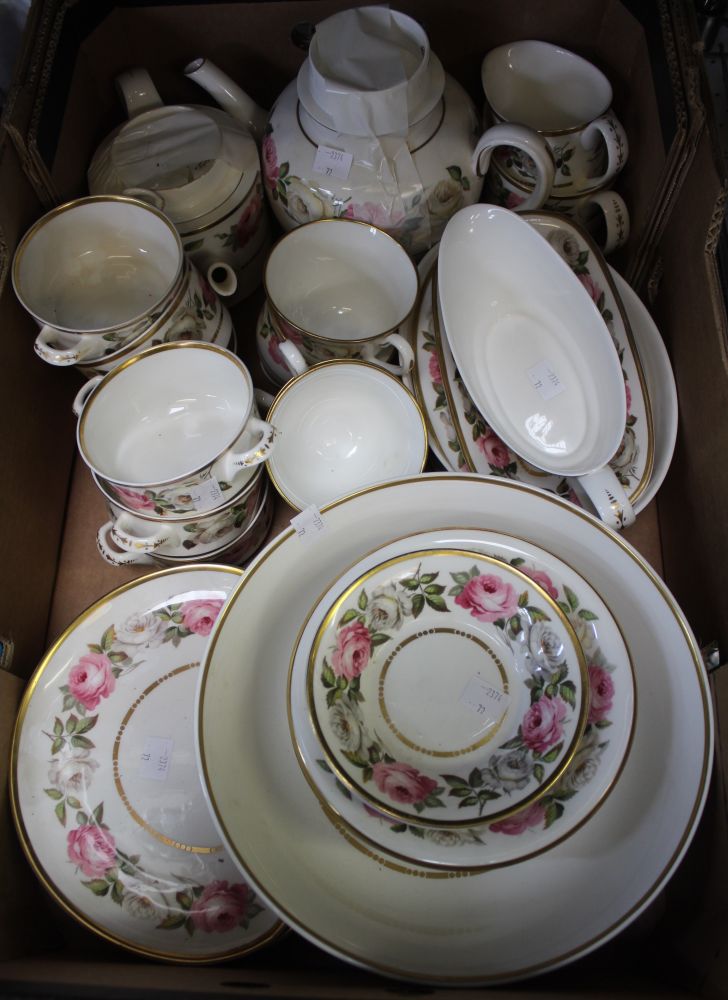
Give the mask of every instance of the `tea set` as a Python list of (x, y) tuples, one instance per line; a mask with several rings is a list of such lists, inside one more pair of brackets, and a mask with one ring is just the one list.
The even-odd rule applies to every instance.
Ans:
[[(99, 147), (88, 169), (89, 195), (48, 212), (22, 238), (11, 271), (18, 299), (40, 326), (34, 349), (47, 364), (76, 367), (87, 378), (74, 399), (78, 450), (109, 513), (97, 533), (97, 551), (112, 566), (158, 567), (107, 595), (77, 619), (47, 653), (26, 693), (12, 752), (11, 794), (20, 840), (49, 892), (86, 926), (135, 953), (188, 963), (242, 955), (278, 937), (286, 923), (333, 954), (373, 970), (423, 982), (502, 983), (575, 958), (625, 925), (658, 893), (693, 832), (705, 795), (712, 724), (702, 664), (687, 624), (655, 573), (620, 536), (657, 492), (671, 462), (678, 408), (670, 363), (657, 330), (637, 296), (603, 258), (629, 238), (628, 212), (615, 184), (629, 147), (602, 72), (575, 53), (535, 40), (493, 48), (482, 61), (483, 114), (443, 67), (417, 21), (384, 7), (363, 7), (336, 13), (319, 23), (297, 77), (265, 113), (208, 58), (195, 58), (183, 71), (220, 106), (164, 104), (146, 70), (129, 70), (116, 79), (127, 118)], [(567, 860), (571, 902), (565, 919), (552, 919)], [(267, 538), (281, 499), (295, 516), (274, 540)], [(672, 725), (677, 704), (692, 726)], [(429, 452), (445, 471), (425, 473)]]

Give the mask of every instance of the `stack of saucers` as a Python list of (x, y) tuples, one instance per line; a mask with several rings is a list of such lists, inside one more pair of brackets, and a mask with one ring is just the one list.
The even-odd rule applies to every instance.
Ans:
[[(608, 266), (587, 233), (578, 224), (548, 211), (526, 212), (522, 216), (543, 239), (543, 253), (552, 259), (559, 255), (569, 266), (612, 342), (623, 376), (625, 409), (621, 440), (608, 461), (635, 514), (639, 514), (655, 496), (671, 462), (677, 430), (677, 397), (670, 363), (661, 337), (644, 306), (626, 282)], [(431, 449), (446, 468), (506, 478), (547, 489), (580, 504), (589, 505), (576, 478), (540, 468), (504, 441), (493, 427), (489, 415), (493, 393), (506, 388), (495, 384), (484, 390), (481, 378), (469, 367), (457, 368), (451, 347), (451, 331), (443, 315), (438, 288), (439, 248), (433, 248), (420, 264), (422, 290), (419, 309), (409, 330), (415, 349), (415, 364), (410, 383), (427, 417)], [(534, 259), (524, 255), (511, 275), (514, 283), (528, 284)], [(497, 207), (488, 213), (501, 213), (516, 227), (521, 220)], [(473, 317), (465, 329), (474, 342), (478, 336)], [(518, 356), (512, 339), (512, 358)]]
[(291, 526), (255, 558), (217, 623), (202, 671), (198, 700), (198, 758), (217, 829), (245, 877), (285, 921), (325, 950), (372, 971), (439, 985), (497, 984), (556, 968), (593, 950), (635, 919), (662, 890), (692, 838), (707, 794), (713, 728), (706, 671), (686, 619), (654, 571), (619, 534), (568, 501), (521, 483), (445, 472), (386, 483), (332, 504), (321, 513), (322, 532), (305, 542)]

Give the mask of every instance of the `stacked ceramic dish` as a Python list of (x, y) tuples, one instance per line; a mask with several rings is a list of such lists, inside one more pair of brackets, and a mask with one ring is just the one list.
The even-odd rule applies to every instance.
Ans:
[(518, 482), (444, 472), (378, 486), (325, 508), (320, 532), (304, 537), (290, 527), (256, 557), (218, 620), (202, 672), (198, 701), (198, 760), (217, 828), (244, 876), (288, 924), (331, 953), (378, 972), (431, 983), (493, 984), (555, 968), (596, 948), (633, 920), (661, 891), (692, 837), (706, 795), (711, 763), (712, 720), (705, 669), (686, 620), (657, 575), (615, 531), (567, 501)]
[(111, 518), (97, 532), (98, 549), (105, 560), (114, 565), (154, 563), (166, 566), (207, 560), (239, 565), (259, 548), (266, 537), (273, 517), (273, 499), (263, 467), (274, 446), (275, 428), (258, 417), (251, 377), (245, 365), (233, 353), (209, 344), (179, 342), (148, 349), (106, 374), (88, 381), (75, 398), (78, 449), (106, 503)]
[[(620, 398), (600, 402), (595, 389), (585, 390), (567, 418), (579, 428), (599, 423), (605, 411), (612, 422), (611, 440), (604, 440), (608, 464), (624, 494), (622, 514), (614, 516), (610, 502), (602, 503), (600, 513), (614, 527), (622, 526), (625, 510), (638, 514), (654, 497), (670, 465), (677, 431), (677, 398), (671, 366), (661, 338), (644, 306), (625, 281), (606, 264), (600, 252), (580, 225), (551, 212), (525, 212), (519, 219), (502, 209), (483, 206), (478, 218), (482, 228), (507, 223), (512, 237), (534, 236), (525, 252), (516, 253), (514, 240), (499, 244), (498, 256), (505, 261), (505, 280), (522, 289), (545, 263), (555, 267), (554, 285), (580, 299), (586, 315), (580, 319), (577, 345), (585, 360), (581, 372), (569, 371), (570, 386), (586, 386), (595, 373), (603, 374), (581, 336), (585, 322), (602, 341), (606, 360), (622, 370), (610, 376), (623, 384)], [(477, 369), (473, 354), (483, 350), (483, 336), (472, 331), (484, 328), (476, 295), (465, 296), (460, 301), (472, 303), (471, 315), (444, 317), (438, 281), (442, 268), (440, 248), (435, 248), (420, 262), (421, 300), (409, 333), (415, 348), (415, 365), (409, 382), (427, 417), (431, 447), (445, 468), (501, 477), (547, 489), (580, 504), (590, 504), (577, 473), (588, 467), (544, 470), (545, 456), (533, 445), (536, 439), (505, 425), (501, 403), (498, 431), (494, 426), (494, 400), (510, 392), (506, 381), (522, 348), (515, 326), (505, 341), (506, 351), (495, 379)], [(543, 376), (553, 375), (553, 353), (564, 349), (543, 339), (532, 346), (533, 364), (519, 363), (524, 386), (544, 408), (564, 401), (557, 385), (550, 400), (542, 397), (550, 391), (534, 384)], [(475, 255), (471, 246), (463, 255), (482, 271), (470, 276), (474, 288), (482, 288), (489, 268), (483, 245)], [(458, 340), (460, 366), (453, 353), (453, 332)], [(573, 344), (564, 365), (573, 366)], [(525, 233), (524, 219), (534, 232)]]

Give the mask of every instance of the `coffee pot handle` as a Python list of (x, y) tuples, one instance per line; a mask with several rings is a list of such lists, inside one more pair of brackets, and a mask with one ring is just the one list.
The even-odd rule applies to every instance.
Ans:
[(142, 68), (134, 68), (121, 73), (115, 80), (117, 90), (125, 106), (128, 118), (131, 119), (144, 112), (164, 106), (162, 100), (147, 71)]
[(503, 145), (516, 147), (526, 153), (535, 163), (537, 170), (537, 179), (534, 189), (518, 207), (519, 211), (531, 210), (540, 208), (549, 196), (554, 182), (555, 166), (553, 155), (548, 144), (540, 134), (534, 130), (522, 125), (507, 123), (499, 123), (486, 130), (477, 143), (472, 155), (472, 168), (479, 177), (485, 176), (494, 149)]

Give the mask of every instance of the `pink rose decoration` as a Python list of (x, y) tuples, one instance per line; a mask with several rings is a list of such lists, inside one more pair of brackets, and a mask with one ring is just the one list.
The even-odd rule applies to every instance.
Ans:
[(479, 436), (476, 442), (488, 463), (497, 468), (506, 468), (512, 461), (511, 455), (507, 447), (497, 435), (492, 430), (488, 430), (484, 435)]
[(415, 768), (407, 764), (394, 762), (390, 763), (381, 762), (373, 765), (373, 778), (378, 790), (397, 803), (412, 804), (424, 801), (437, 787), (436, 781), (422, 774)]
[(363, 221), (384, 230), (395, 229), (401, 224), (404, 218), (404, 212), (389, 212), (384, 205), (378, 202), (367, 202), (357, 205), (349, 204), (342, 217)]
[(279, 170), (276, 147), (273, 138), (269, 135), (264, 137), (262, 144), (263, 163), (266, 176), (270, 187), (275, 188), (279, 177)]
[(193, 600), (185, 602), (180, 609), (183, 626), (189, 631), (202, 636), (209, 635), (224, 603), (223, 600), (212, 599), (208, 600)]
[(518, 195), (513, 192), (509, 192), (506, 199), (505, 207), (512, 210), (516, 209), (518, 206), (522, 204), (525, 199), (523, 196)]
[(520, 570), (537, 584), (543, 588), (553, 600), (558, 600), (558, 591), (548, 574), (543, 571), (535, 569), (530, 569), (520, 566)]
[(241, 215), (235, 228), (235, 246), (237, 250), (247, 244), (253, 237), (258, 229), (262, 208), (262, 200), (260, 196), (256, 194)]
[(558, 742), (563, 737), (563, 730), (562, 723), (567, 713), (567, 704), (559, 697), (552, 698), (545, 696), (533, 704), (524, 715), (521, 728), (523, 741), (530, 749), (539, 753), (543, 753)]
[(89, 878), (96, 878), (104, 876), (106, 872), (116, 864), (116, 851), (114, 839), (110, 833), (101, 826), (88, 824), (80, 826), (69, 832), (67, 838), (67, 850), (69, 859)]
[(278, 340), (273, 333), (268, 339), (267, 343), (268, 347), (268, 352), (272, 360), (275, 364), (288, 370), (285, 360), (280, 348)]
[(202, 297), (206, 305), (213, 306), (217, 303), (217, 296), (205, 277), (201, 272), (199, 275), (199, 279), (202, 292)]
[(190, 916), (196, 928), (209, 933), (223, 933), (231, 931), (243, 923), (251, 898), (251, 893), (248, 887), (242, 883), (231, 885), (226, 881), (214, 881), (208, 885), (190, 909)]
[(428, 366), (429, 376), (433, 383), (442, 384), (443, 381), (439, 361), (437, 356), (434, 352), (430, 354)]
[(503, 618), (508, 618), (516, 612), (518, 607), (518, 597), (512, 586), (494, 574), (483, 574), (470, 579), (461, 592), (455, 599), (455, 603), (470, 611), (473, 617), (484, 622), (493, 622)]
[(77, 701), (87, 709), (92, 710), (96, 709), (102, 698), (107, 697), (115, 690), (115, 680), (111, 662), (104, 653), (89, 653), (80, 658), (78, 663), (71, 668), (68, 678), (68, 685), (69, 691)]
[(302, 345), (303, 337), (300, 331), (279, 316), (276, 316), (276, 324), (282, 336), (299, 346)]
[(545, 807), (537, 802), (505, 819), (489, 824), (490, 831), (513, 835), (519, 835), (529, 828), (541, 826), (545, 819)]
[(154, 501), (145, 496), (145, 494), (134, 490), (119, 486), (114, 486), (114, 492), (120, 500), (128, 507), (133, 510), (154, 510), (155, 505)]
[(603, 293), (601, 289), (588, 274), (582, 273), (577, 275), (578, 278), (587, 291), (594, 302), (598, 303)]
[(599, 666), (589, 664), (588, 669), (590, 688), (590, 706), (588, 718), (588, 723), (594, 723), (604, 720), (613, 707), (614, 688), (613, 681), (609, 673)]
[(336, 648), (331, 658), (333, 671), (338, 676), (343, 676), (349, 680), (359, 676), (368, 664), (371, 653), (371, 637), (369, 631), (362, 622), (357, 621), (340, 629), (337, 638)]
[(627, 416), (629, 416), (631, 412), (631, 407), (632, 397), (630, 388), (629, 384), (625, 381), (626, 406)]

